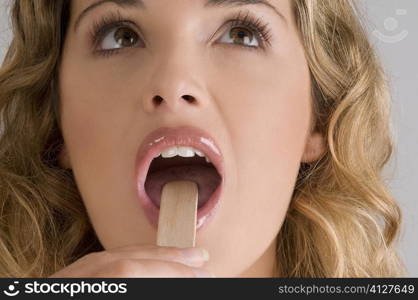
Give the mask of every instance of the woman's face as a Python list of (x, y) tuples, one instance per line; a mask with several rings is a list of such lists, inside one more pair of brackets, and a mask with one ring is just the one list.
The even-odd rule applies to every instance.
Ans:
[[(315, 151), (307, 147), (313, 137), (309, 131), (311, 120), (311, 87), (308, 67), (297, 31), (289, 0), (272, 0), (268, 3), (275, 7), (281, 16), (264, 4), (230, 5), (222, 3), (235, 1), (180, 0), (176, 1), (164, 0), (122, 1), (72, 0), (71, 5), (71, 17), (64, 47), (60, 73), (61, 117), (68, 162), (73, 170), (79, 189), (96, 232), (104, 248), (108, 249), (135, 244), (156, 244), (156, 228), (150, 224), (138, 196), (136, 171), (138, 150), (145, 137), (151, 132), (161, 127), (191, 126), (205, 131), (214, 138), (223, 156), (225, 173), (219, 208), (211, 221), (196, 233), (196, 246), (207, 248), (211, 257), (206, 268), (217, 276), (271, 276), (275, 259), (276, 238), (286, 213), (294, 187), (300, 163)], [(125, 22), (100, 28), (94, 26), (117, 12)], [(247, 21), (257, 19), (270, 40), (268, 44)], [(240, 17), (251, 16), (242, 24), (229, 22), (240, 13)], [(82, 11), (96, 3), (101, 3), (88, 11), (76, 22)], [(93, 44), (91, 33), (101, 29)]]

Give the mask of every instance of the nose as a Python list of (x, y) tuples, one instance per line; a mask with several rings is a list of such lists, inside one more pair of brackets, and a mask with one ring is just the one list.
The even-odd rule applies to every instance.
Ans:
[(165, 55), (164, 59), (160, 58), (150, 77), (145, 91), (144, 91), (142, 100), (145, 112), (150, 113), (154, 113), (163, 111), (178, 112), (183, 113), (194, 108), (200, 107), (204, 104), (205, 98), (205, 93), (201, 83), (204, 80), (198, 79), (201, 70), (197, 67), (198, 63), (194, 58), (197, 55), (190, 55), (183, 48), (182, 51), (173, 51)]

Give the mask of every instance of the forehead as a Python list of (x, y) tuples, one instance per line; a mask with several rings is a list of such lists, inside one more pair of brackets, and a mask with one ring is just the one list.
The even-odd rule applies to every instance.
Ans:
[(285, 15), (287, 19), (292, 19), (291, 8), (291, 0), (71, 0), (71, 13), (77, 15), (90, 6), (97, 4), (112, 3), (120, 5), (122, 7), (136, 6), (145, 8), (145, 11), (149, 10), (151, 13), (154, 6), (160, 10), (165, 8), (167, 10), (172, 11), (177, 8), (196, 7), (207, 8), (214, 7), (225, 8), (237, 6), (248, 6), (248, 8), (259, 6), (260, 2), (264, 2), (278, 10), (280, 14)]

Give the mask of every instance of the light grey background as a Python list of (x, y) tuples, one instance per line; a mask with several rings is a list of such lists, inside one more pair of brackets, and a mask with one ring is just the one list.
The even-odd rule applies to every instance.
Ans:
[[(401, 206), (404, 219), (401, 238), (400, 249), (401, 254), (408, 268), (409, 276), (418, 278), (418, 197), (415, 189), (418, 185), (418, 160), (416, 156), (418, 152), (418, 121), (416, 117), (418, 111), (418, 0), (363, 0), (358, 2), (363, 12), (366, 26), (372, 41), (382, 58), (386, 71), (389, 76), (393, 98), (393, 119), (395, 139), (397, 143), (394, 157), (385, 170), (385, 176), (390, 184), (391, 190)], [(11, 38), (6, 8), (11, 0), (0, 0), (0, 62), (2, 61), (8, 44)]]

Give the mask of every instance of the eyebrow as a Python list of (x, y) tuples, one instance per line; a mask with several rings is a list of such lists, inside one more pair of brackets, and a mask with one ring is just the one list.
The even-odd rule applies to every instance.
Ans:
[[(220, 7), (233, 6), (256, 5), (263, 5), (271, 9), (286, 23), (287, 21), (283, 14), (274, 6), (266, 0), (208, 0), (203, 7)], [(77, 31), (81, 21), (89, 12), (98, 7), (106, 3), (113, 3), (123, 8), (139, 8), (146, 9), (146, 6), (143, 0), (100, 0), (84, 9), (78, 17), (74, 25), (74, 31)]]

